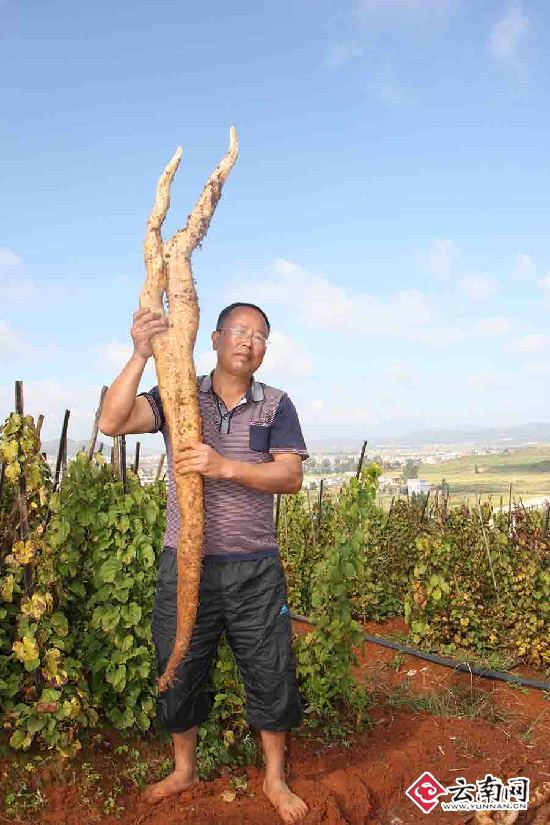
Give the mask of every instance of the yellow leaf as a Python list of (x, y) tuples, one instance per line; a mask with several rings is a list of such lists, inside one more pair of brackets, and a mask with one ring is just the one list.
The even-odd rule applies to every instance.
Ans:
[(31, 637), (26, 636), (20, 641), (15, 641), (12, 647), (13, 651), (18, 659), (23, 663), (39, 660), (39, 652), (37, 642)]
[(9, 464), (17, 459), (18, 451), (18, 444), (16, 440), (6, 442), (1, 446), (1, 450), (4, 461)]
[(226, 791), (221, 794), (221, 796), (222, 800), (226, 802), (232, 802), (236, 799), (237, 793), (236, 791)]
[(28, 540), (26, 541), (19, 541), (15, 543), (12, 549), (13, 556), (19, 564), (27, 564), (31, 562), (34, 557), (36, 549), (32, 541)]
[(15, 461), (16, 462), (9, 463), (6, 468), (5, 475), (6, 479), (11, 482), (15, 482), (19, 478), (21, 470), (19, 462)]
[(36, 620), (39, 620), (46, 611), (48, 607), (48, 603), (51, 607), (52, 599), (51, 594), (48, 593), (44, 595), (38, 593), (34, 593), (31, 598), (21, 605), (21, 612), (25, 615), (30, 616)]
[(1, 583), (0, 592), (2, 599), (6, 602), (12, 602), (13, 598), (13, 590), (15, 581), (15, 577), (11, 574), (5, 576)]

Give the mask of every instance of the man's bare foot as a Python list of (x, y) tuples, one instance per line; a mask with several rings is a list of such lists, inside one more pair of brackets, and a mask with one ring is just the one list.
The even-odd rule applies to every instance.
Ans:
[(280, 779), (270, 780), (265, 779), (263, 785), (263, 791), (281, 818), (285, 823), (298, 823), (305, 817), (308, 811), (308, 807), (302, 799), (292, 792), (284, 780)]
[(145, 801), (151, 803), (157, 803), (174, 794), (184, 791), (199, 781), (197, 773), (191, 774), (187, 771), (182, 771), (174, 770), (171, 774), (161, 781), (147, 785), (143, 793)]

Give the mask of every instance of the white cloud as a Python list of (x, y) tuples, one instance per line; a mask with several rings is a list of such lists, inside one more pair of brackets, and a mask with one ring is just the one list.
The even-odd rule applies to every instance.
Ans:
[(503, 389), (503, 383), (501, 378), (493, 373), (481, 373), (470, 375), (468, 378), (470, 385), (476, 389), (484, 391), (490, 391)]
[(29, 343), (22, 338), (19, 334), (12, 330), (8, 324), (4, 321), (0, 320), (0, 360), (12, 360), (13, 356), (31, 355), (33, 349)]
[[(111, 382), (120, 373), (132, 355), (133, 347), (131, 343), (111, 342), (97, 347), (97, 353), (93, 368), (101, 372), (105, 376), (104, 381)], [(154, 386), (157, 382), (153, 357), (148, 362), (143, 373), (140, 386)]]
[(512, 64), (516, 63), (520, 51), (527, 38), (529, 30), (529, 20), (523, 12), (520, 4), (513, 4), (495, 24), (492, 29), (489, 42), (490, 51), (495, 58), (503, 63)]
[(513, 272), (514, 277), (521, 280), (525, 279), (529, 280), (536, 279), (538, 274), (537, 267), (532, 258), (528, 254), (520, 253), (517, 257), (514, 265)]
[(529, 362), (525, 364), (524, 368), (527, 374), (534, 376), (543, 376), (550, 375), (550, 360), (546, 359), (542, 361), (537, 361)]
[(292, 377), (300, 378), (310, 373), (312, 369), (311, 359), (301, 344), (281, 331), (274, 330), (270, 335), (268, 347), (262, 364), (258, 373), (261, 381), (264, 369), (270, 381)]
[[(238, 282), (228, 290), (227, 299), (231, 301), (246, 292), (250, 300), (259, 304), (282, 304), (297, 313), (304, 326), (336, 332), (359, 335), (365, 338), (375, 336), (388, 336), (392, 339), (438, 347), (442, 347), (468, 340), (496, 337), (510, 330), (511, 322), (502, 315), (474, 320), (460, 325), (437, 318), (425, 295), (418, 290), (406, 290), (383, 296), (354, 292), (332, 283), (326, 278), (309, 272), (296, 263), (285, 259), (278, 259), (271, 268), (271, 277), (263, 281)], [(482, 287), (476, 283), (477, 295)]]
[(0, 247), (0, 295), (3, 303), (7, 305), (26, 302), (36, 291), (36, 286), (28, 280), (24, 280), (22, 276), (24, 269), (22, 260), (13, 250), (7, 247)]
[(384, 372), (387, 378), (398, 383), (408, 385), (412, 384), (415, 376), (415, 371), (413, 366), (409, 362), (402, 360), (397, 360), (392, 362), (385, 368)]
[[(252, 301), (259, 303), (281, 303), (293, 306), (300, 315), (304, 324), (313, 327), (359, 333), (370, 335), (387, 333), (406, 338), (416, 336), (419, 327), (428, 323), (431, 317), (431, 309), (424, 295), (419, 290), (405, 290), (388, 297), (381, 298), (365, 293), (352, 293), (330, 282), (327, 278), (310, 273), (296, 263), (280, 258), (272, 267), (273, 277), (264, 281), (246, 284), (245, 288)], [(234, 290), (235, 294), (242, 294), (243, 285), (239, 284)]]
[[(286, 380), (290, 377), (301, 378), (310, 373), (312, 369), (311, 359), (301, 344), (281, 331), (273, 330), (269, 337), (269, 343), (262, 364), (256, 373), (257, 379), (273, 385), (277, 380)], [(214, 350), (204, 350), (195, 357), (196, 375), (209, 373), (216, 365), (218, 359)]]
[(215, 350), (205, 350), (200, 353), (194, 355), (195, 371), (197, 375), (205, 375), (211, 372), (211, 371), (216, 365), (217, 358)]
[(349, 43), (331, 44), (328, 49), (325, 59), (325, 66), (331, 69), (338, 69), (351, 60), (362, 56), (363, 51), (361, 46), (353, 41)]
[(532, 334), (519, 339), (512, 345), (514, 350), (521, 352), (530, 353), (542, 352), (550, 348), (550, 336), (539, 334)]
[(21, 260), (13, 250), (7, 247), (0, 247), (0, 277), (5, 277), (20, 273), (23, 269), (23, 265)]
[[(320, 427), (332, 427), (336, 425), (346, 428), (356, 424), (367, 425), (373, 425), (379, 423), (378, 414), (374, 411), (372, 403), (359, 397), (355, 389), (343, 384), (334, 384), (329, 386), (326, 398), (318, 398), (308, 402), (300, 404), (300, 421), (305, 425), (313, 425), (316, 429)], [(348, 430), (342, 429), (341, 434), (347, 434)]]
[(495, 279), (490, 276), (484, 275), (471, 275), (462, 277), (458, 281), (458, 286), (461, 292), (474, 301), (481, 300), (485, 300), (491, 296), (496, 292), (497, 286)]
[(459, 250), (457, 245), (452, 239), (446, 238), (441, 239), (436, 239), (432, 242), (428, 251), (423, 257), (424, 267), (427, 273), (437, 278), (445, 279), (450, 277), (454, 274)]
[[(44, 381), (24, 381), (24, 408), (26, 413), (33, 415), (35, 422), (40, 414), (45, 415), (41, 439), (46, 440), (58, 437), (60, 433), (65, 410), (69, 409), (71, 413), (69, 423), (69, 438), (83, 438), (90, 434), (94, 416), (99, 400), (101, 387), (94, 385), (71, 385), (67, 382), (60, 383), (56, 381), (42, 380)], [(13, 387), (0, 387), (0, 398), (4, 401), (13, 398)], [(0, 415), (3, 419), (13, 408), (1, 404)]]
[(461, 342), (468, 337), (467, 333), (463, 328), (450, 324), (445, 325), (444, 324), (422, 327), (415, 331), (412, 340), (415, 342), (436, 347), (444, 347)]
[(507, 332), (512, 328), (512, 324), (510, 320), (504, 316), (495, 316), (478, 319), (475, 323), (473, 327), (474, 332), (477, 336), (487, 338), (497, 337)]
[(8, 304), (20, 304), (24, 303), (33, 295), (37, 292), (36, 285), (29, 281), (19, 280), (9, 278), (0, 278), (0, 293), (2, 297), (2, 301)]

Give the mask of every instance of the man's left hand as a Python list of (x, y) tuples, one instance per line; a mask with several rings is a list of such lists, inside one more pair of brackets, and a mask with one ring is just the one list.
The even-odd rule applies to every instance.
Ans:
[(174, 468), (176, 473), (198, 472), (207, 478), (220, 479), (227, 478), (228, 461), (225, 458), (208, 445), (198, 441), (197, 443), (180, 451), (174, 458)]

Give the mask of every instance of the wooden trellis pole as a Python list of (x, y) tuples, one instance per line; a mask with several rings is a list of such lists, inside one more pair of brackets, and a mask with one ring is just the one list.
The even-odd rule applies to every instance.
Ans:
[(107, 386), (103, 386), (100, 394), (100, 398), (97, 410), (95, 415), (92, 432), (87, 451), (88, 459), (91, 460), (94, 452), (99, 429), (99, 421), (103, 404), (103, 401), (108, 388)]
[[(238, 145), (236, 130), (231, 127), (229, 150), (209, 179), (190, 215), (184, 228), (176, 232), (170, 240), (162, 242), (161, 228), (170, 204), (170, 186), (182, 156), (182, 148), (178, 149), (160, 177), (154, 205), (148, 220), (144, 244), (146, 280), (140, 295), (140, 309), (164, 312), (163, 296), (168, 297), (168, 331), (151, 339), (159, 390), (174, 455), (179, 454), (184, 448), (202, 440), (202, 432), (193, 351), (199, 324), (199, 309), (190, 260), (194, 249), (203, 241), (222, 191), (222, 187), (237, 159)], [(202, 477), (200, 473), (183, 473), (175, 471), (175, 482), (180, 518), (177, 554), (178, 583), (177, 590), (177, 627), (175, 643), (165, 671), (159, 679), (160, 691), (164, 690), (174, 681), (176, 668), (185, 654), (190, 641), (196, 616), (201, 572), (204, 517)]]
[[(26, 469), (24, 464), (21, 469), (18, 481), (18, 498), (19, 520), (19, 537), (21, 541), (28, 541), (30, 531), (29, 529), (27, 499), (26, 476)], [(19, 380), (15, 382), (15, 410), (22, 418), (24, 414), (23, 387), (23, 382)], [(32, 563), (24, 564), (24, 585), (26, 594), (31, 595), (33, 587), (33, 568)]]
[(138, 472), (139, 465), (140, 447), (140, 443), (138, 440), (136, 443), (135, 452), (135, 456), (133, 464), (133, 471), (137, 476)]

